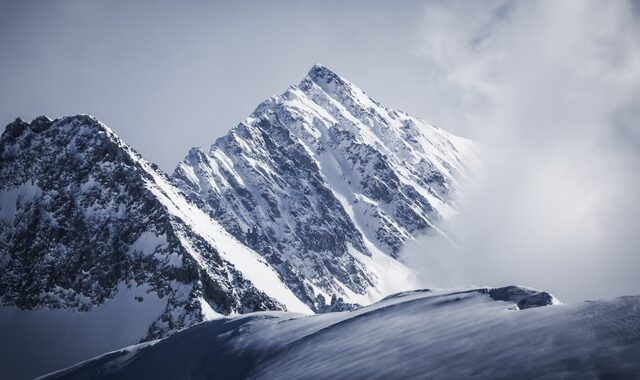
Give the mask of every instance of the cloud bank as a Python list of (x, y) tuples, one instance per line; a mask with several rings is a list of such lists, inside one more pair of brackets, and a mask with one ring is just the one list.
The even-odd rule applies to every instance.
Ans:
[(446, 128), (465, 129), (481, 143), (484, 162), (473, 187), (461, 197), (460, 211), (455, 220), (460, 236), (460, 245), (456, 247), (436, 237), (426, 236), (409, 245), (403, 256), (406, 261), (419, 268), (426, 286), (517, 283), (546, 289), (567, 301), (640, 293), (640, 121), (640, 34), (637, 5), (622, 1), (542, 1), (530, 2), (478, 1), (474, 2), (435, 2), (427, 4), (415, 54), (422, 59), (431, 76), (429, 108), (436, 111), (434, 117)]

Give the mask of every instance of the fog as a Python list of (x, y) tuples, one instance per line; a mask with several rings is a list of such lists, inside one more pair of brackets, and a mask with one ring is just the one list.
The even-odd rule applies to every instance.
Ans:
[(515, 283), (548, 290), (566, 301), (640, 293), (640, 222), (640, 127), (640, 38), (636, 9), (628, 2), (572, 1), (521, 2), (484, 1), (475, 2), (433, 3), (424, 12), (422, 44), (416, 51), (440, 78), (434, 82), (432, 92), (446, 94), (440, 111), (448, 115), (449, 124), (466, 124), (475, 131), (482, 146), (483, 166), (476, 176), (474, 185), (461, 195), (459, 212), (454, 221), (460, 238), (457, 246), (435, 236), (423, 237), (410, 244), (403, 254), (404, 259), (420, 270), (425, 286), (444, 286), (474, 284), (500, 285)]

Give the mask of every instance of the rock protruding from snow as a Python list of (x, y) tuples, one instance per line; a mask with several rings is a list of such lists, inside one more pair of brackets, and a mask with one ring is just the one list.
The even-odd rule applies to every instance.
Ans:
[(488, 292), (492, 299), (500, 301), (514, 302), (519, 309), (525, 309), (535, 307), (546, 306), (560, 303), (554, 296), (546, 292), (528, 288), (516, 286), (508, 286), (506, 287), (489, 289)]
[(338, 297), (334, 294), (331, 299), (329, 304), (324, 304), (324, 302), (319, 302), (320, 306), (321, 305), (318, 311), (319, 313), (338, 312), (355, 310), (363, 306), (357, 304), (349, 303), (344, 302), (344, 298)]

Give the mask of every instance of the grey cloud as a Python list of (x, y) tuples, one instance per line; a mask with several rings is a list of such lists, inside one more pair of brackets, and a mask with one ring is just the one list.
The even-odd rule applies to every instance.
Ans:
[(473, 283), (501, 284), (514, 282), (554, 291), (562, 298), (569, 300), (640, 293), (640, 281), (635, 269), (640, 266), (640, 239), (637, 232), (637, 216), (640, 211), (640, 158), (638, 140), (637, 106), (640, 93), (640, 37), (637, 21), (629, 2), (566, 1), (513, 2), (486, 1), (474, 3), (471, 13), (466, 2), (431, 3), (426, 7), (420, 47), (416, 51), (428, 66), (436, 67), (442, 72), (441, 79), (433, 83), (433, 91), (454, 96), (464, 92), (466, 98), (456, 109), (449, 98), (442, 99), (440, 112), (448, 114), (450, 124), (465, 126), (483, 145), (484, 165), (473, 188), (463, 196), (456, 222), (462, 235), (461, 246), (454, 247), (433, 237), (426, 237), (408, 247), (403, 257), (412, 264), (421, 268), (426, 285), (445, 286)]

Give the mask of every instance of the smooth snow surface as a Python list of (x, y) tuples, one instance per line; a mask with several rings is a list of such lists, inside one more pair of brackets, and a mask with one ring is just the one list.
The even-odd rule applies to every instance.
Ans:
[(219, 378), (290, 379), (386, 379), (409, 378), (450, 379), (575, 378), (579, 379), (632, 378), (640, 373), (640, 296), (618, 298), (613, 300), (588, 302), (572, 305), (556, 305), (558, 301), (548, 295), (534, 292), (535, 296), (547, 295), (547, 306), (518, 310), (513, 294), (532, 290), (513, 287), (492, 289), (425, 290), (401, 293), (355, 311), (307, 316), (281, 312), (264, 312), (205, 322), (149, 346), (138, 346), (110, 353), (49, 376), (62, 379), (129, 379), (152, 378), (206, 379)]

